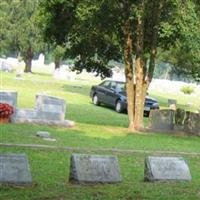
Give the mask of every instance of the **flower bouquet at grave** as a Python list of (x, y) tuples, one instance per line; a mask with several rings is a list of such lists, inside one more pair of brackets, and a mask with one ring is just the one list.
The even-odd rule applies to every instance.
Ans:
[(14, 112), (14, 110), (12, 106), (6, 103), (0, 103), (0, 123), (4, 123), (9, 122), (10, 118), (10, 117)]

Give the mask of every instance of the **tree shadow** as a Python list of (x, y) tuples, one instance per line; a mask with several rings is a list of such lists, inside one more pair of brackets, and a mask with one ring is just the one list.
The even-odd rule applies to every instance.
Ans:
[[(66, 118), (72, 120), (76, 122), (81, 123), (96, 125), (108, 126), (123, 127), (127, 128), (128, 126), (128, 117), (127, 113), (117, 113), (113, 108), (106, 106), (96, 106), (91, 103), (92, 104), (69, 104), (68, 107), (66, 114)], [(145, 127), (148, 123), (148, 118), (144, 117), (144, 121)]]
[(62, 89), (67, 92), (79, 94), (86, 96), (88, 96), (89, 98), (91, 86), (83, 85), (79, 85), (73, 84), (75, 85), (70, 84), (66, 84), (62, 86)]
[(52, 75), (47, 73), (37, 72), (35, 72), (35, 71), (31, 73), (34, 75), (36, 75), (43, 76), (51, 78), (52, 76)]

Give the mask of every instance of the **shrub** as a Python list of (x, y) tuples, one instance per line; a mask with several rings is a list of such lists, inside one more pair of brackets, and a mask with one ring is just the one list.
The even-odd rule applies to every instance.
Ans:
[(194, 88), (190, 86), (183, 86), (181, 89), (181, 91), (185, 94), (190, 94), (194, 92)]
[(14, 110), (12, 106), (6, 103), (0, 103), (0, 118), (5, 118), (10, 117), (10, 114), (11, 116), (14, 112)]

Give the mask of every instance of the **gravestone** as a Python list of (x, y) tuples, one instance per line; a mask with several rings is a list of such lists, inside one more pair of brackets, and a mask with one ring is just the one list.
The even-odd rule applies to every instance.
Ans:
[(17, 100), (17, 92), (15, 91), (0, 91), (0, 103), (6, 103), (12, 106), (14, 110), (14, 112), (11, 117), (11, 121), (13, 121), (13, 117), (14, 118), (16, 114)]
[(46, 125), (64, 127), (72, 127), (76, 124), (74, 122), (69, 120), (65, 120), (65, 114), (66, 104), (64, 99), (62, 99), (50, 96), (42, 95), (36, 95), (36, 104), (35, 109), (16, 109), (15, 116), (14, 118), (13, 116), (12, 122), (17, 123), (26, 123), (42, 125)]
[(151, 110), (149, 118), (149, 127), (150, 129), (159, 130), (165, 130), (169, 131), (173, 130), (174, 126), (174, 117), (175, 111), (171, 110)]
[(117, 157), (113, 156), (90, 155), (84, 154), (72, 154), (71, 158), (70, 173), (70, 179), (69, 177), (70, 182), (85, 183), (114, 183), (119, 182), (121, 181), (121, 177), (118, 162)]
[(175, 110), (176, 110), (177, 102), (175, 99), (168, 99), (168, 105), (170, 109)]
[(16, 113), (15, 118), (13, 121), (17, 120), (18, 121), (22, 120), (21, 121), (23, 122), (24, 118), (25, 120), (30, 119), (37, 119), (37, 114), (35, 110), (31, 109), (16, 109)]
[(14, 107), (15, 109), (17, 105), (17, 92), (13, 91), (0, 91), (0, 103), (6, 103)]
[(175, 124), (178, 125), (183, 125), (184, 123), (186, 113), (184, 109), (178, 108), (175, 113)]
[(174, 130), (177, 131), (183, 131), (185, 118), (186, 114), (186, 111), (184, 109), (178, 108), (175, 112), (175, 121)]
[(32, 183), (32, 179), (28, 162), (28, 160), (25, 154), (0, 154), (0, 184), (6, 184), (25, 185), (29, 185)]
[(192, 134), (199, 135), (200, 135), (200, 114), (198, 113), (186, 112), (186, 116), (184, 124), (184, 131)]
[(22, 78), (23, 73), (24, 73), (22, 69), (18, 69), (17, 71), (16, 69), (16, 75), (15, 79), (18, 80), (24, 80), (26, 79)]
[(154, 157), (148, 156), (150, 157), (145, 158), (145, 162), (144, 177), (145, 181), (189, 181), (191, 180), (191, 176), (189, 168), (187, 164), (183, 158), (179, 157)]
[(12, 72), (14, 69), (12, 65), (4, 61), (0, 61), (0, 71), (8, 72)]
[(46, 131), (37, 131), (36, 136), (43, 138), (50, 138), (50, 133)]
[(39, 119), (50, 120), (64, 121), (65, 117), (65, 113), (66, 105), (65, 100), (63, 99), (58, 98), (44, 95), (36, 95), (36, 112)]

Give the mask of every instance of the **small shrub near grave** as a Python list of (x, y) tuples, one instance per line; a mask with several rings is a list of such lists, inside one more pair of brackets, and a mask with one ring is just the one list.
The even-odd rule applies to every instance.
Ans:
[(9, 118), (14, 112), (14, 110), (12, 106), (6, 103), (0, 103), (0, 118)]
[(190, 86), (183, 86), (181, 89), (181, 91), (185, 94), (190, 94), (194, 92), (194, 88)]

